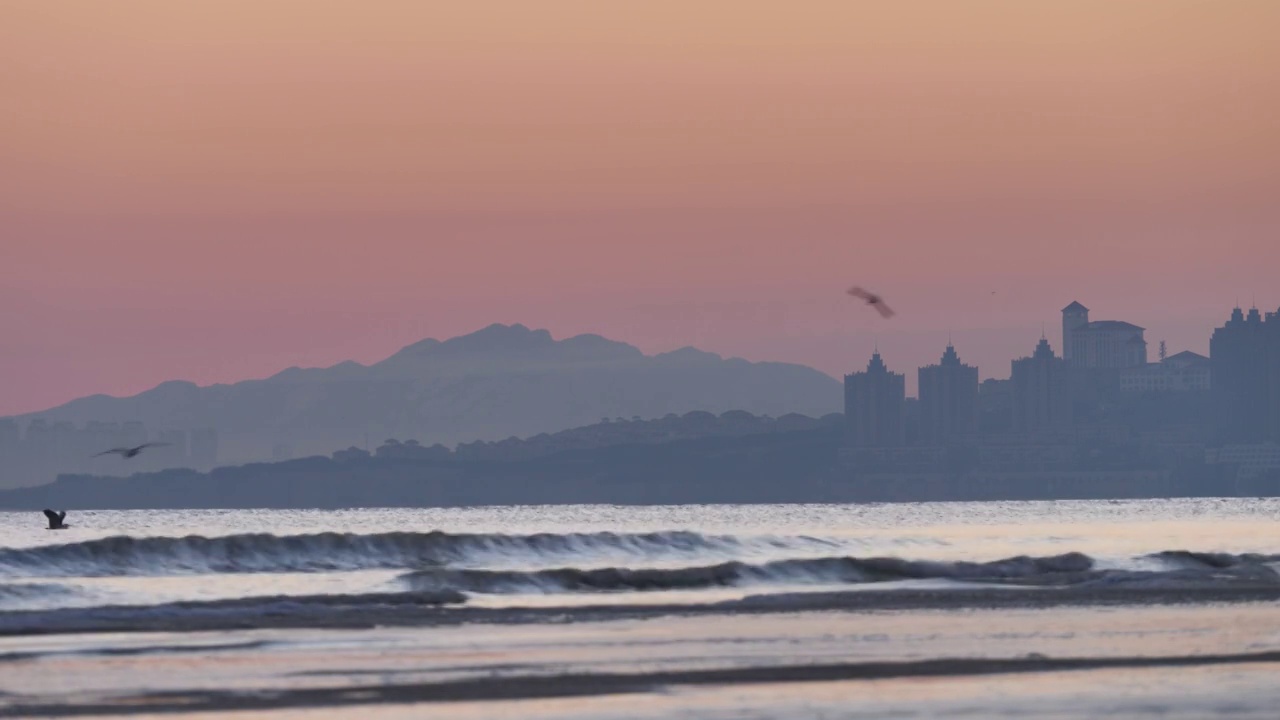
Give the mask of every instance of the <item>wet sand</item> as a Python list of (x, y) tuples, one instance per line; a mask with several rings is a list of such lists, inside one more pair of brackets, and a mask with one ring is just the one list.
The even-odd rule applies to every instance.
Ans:
[(1268, 717), (1280, 697), (1273, 680), (1280, 665), (1280, 614), (1269, 601), (1207, 604), (1117, 604), (1044, 607), (782, 611), (772, 602), (769, 611), (621, 617), (584, 622), (517, 622), (509, 612), (502, 622), (358, 629), (275, 629), (27, 635), (0, 638), (0, 717), (95, 717), (157, 715), (288, 717), (295, 713), (371, 717), (705, 717), (877, 717), (897, 713), (943, 716), (964, 710), (970, 715), (1087, 718), (1128, 706), (1127, 716), (1183, 717), (1172, 711), (1197, 710), (1184, 717)]
[(128, 606), (12, 612), (0, 615), (0, 636), (38, 634), (147, 631), (186, 632), (259, 628), (306, 628), (435, 627), (472, 623), (495, 624), (589, 622), (671, 616), (786, 613), (804, 611), (868, 611), (964, 609), (1045, 609), (1061, 607), (1125, 606), (1260, 602), (1280, 600), (1280, 586), (1241, 584), (1221, 587), (1088, 587), (1038, 588), (1004, 587), (931, 589), (869, 589), (850, 591), (764, 594), (716, 603), (609, 604), (515, 608), (466, 607), (458, 593), (404, 593), (369, 595), (253, 598), (140, 607)]
[(177, 692), (119, 697), (106, 702), (79, 704), (26, 704), (19, 701), (0, 710), (0, 717), (25, 717), (37, 712), (41, 717), (73, 717), (166, 713), (259, 711), (316, 707), (330, 708), (390, 704), (452, 703), (470, 701), (493, 702), (657, 692), (685, 686), (720, 686), (951, 677), (1048, 672), (1260, 664), (1280, 665), (1280, 651), (1249, 654), (1155, 657), (1072, 658), (946, 659), (898, 663), (854, 663), (667, 672), (612, 674), (603, 673), (408, 684), (378, 684), (350, 687), (310, 688), (258, 693), (229, 691)]

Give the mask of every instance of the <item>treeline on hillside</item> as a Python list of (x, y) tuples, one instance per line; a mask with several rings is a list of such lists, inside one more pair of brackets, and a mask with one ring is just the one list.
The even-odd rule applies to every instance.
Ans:
[(568, 450), (524, 460), (480, 459), (454, 453), (447, 457), (364, 456), (312, 457), (289, 461), (216, 468), (207, 474), (185, 469), (140, 474), (125, 478), (67, 475), (48, 485), (0, 493), (0, 507), (31, 510), (54, 506), (72, 509), (248, 508), (448, 507), (477, 505), (598, 503), (639, 504), (813, 502), (828, 500), (827, 481), (835, 466), (843, 428), (837, 423), (806, 430), (716, 436), (656, 443), (640, 443)]
[(500, 441), (461, 443), (454, 451), (441, 444), (423, 446), (415, 440), (388, 439), (372, 452), (354, 447), (334, 452), (333, 458), (345, 462), (371, 456), (388, 459), (495, 461), (526, 460), (572, 450), (595, 449), (620, 445), (654, 444), (699, 438), (794, 432), (835, 426), (843, 422), (843, 414), (832, 414), (818, 418), (792, 413), (776, 418), (765, 415), (758, 416), (744, 411), (728, 411), (718, 415), (703, 411), (693, 411), (682, 415), (670, 414), (660, 419), (644, 420), (637, 418), (605, 418), (599, 423), (552, 433), (543, 433), (524, 439), (513, 437)]

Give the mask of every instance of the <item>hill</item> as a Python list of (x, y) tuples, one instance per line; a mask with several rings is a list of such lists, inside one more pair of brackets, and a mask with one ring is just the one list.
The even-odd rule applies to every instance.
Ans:
[(476, 448), (467, 453), (387, 443), (375, 454), (346, 451), (282, 462), (220, 467), (206, 473), (177, 469), (120, 478), (65, 474), (51, 484), (0, 492), (0, 508), (34, 510), (48, 506), (76, 509), (445, 507), (485, 505), (591, 503), (633, 504), (826, 501), (833, 499), (824, 481), (833, 470), (842, 430), (837, 418), (756, 427), (752, 433), (721, 426), (708, 434), (666, 441), (609, 444), (558, 451), (545, 446), (514, 460), (503, 447)]
[(374, 445), (389, 437), (415, 437), (428, 444), (530, 436), (599, 422), (603, 418), (653, 418), (696, 411), (742, 410), (757, 415), (803, 414), (817, 416), (840, 410), (841, 392), (839, 381), (804, 365), (750, 362), (687, 348), (651, 356), (630, 345), (590, 334), (555, 340), (548, 331), (496, 324), (471, 334), (443, 341), (428, 339), (408, 346), (384, 360), (366, 366), (349, 361), (325, 368), (289, 368), (268, 378), (201, 387), (189, 382), (172, 381), (131, 397), (92, 396), (17, 418), (21, 422), (39, 418), (49, 423), (144, 423), (148, 433), (213, 428), (218, 432), (218, 463), (248, 462), (273, 457), (327, 453), (337, 447)]

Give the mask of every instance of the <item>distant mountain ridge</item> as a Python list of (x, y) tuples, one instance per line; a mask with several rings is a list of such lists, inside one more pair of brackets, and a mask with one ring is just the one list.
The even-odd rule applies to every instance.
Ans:
[(271, 457), (272, 448), (284, 444), (296, 455), (324, 453), (352, 445), (376, 445), (388, 437), (416, 437), (427, 443), (447, 444), (533, 435), (596, 423), (605, 417), (653, 418), (699, 410), (720, 413), (730, 410), (778, 416), (793, 412), (817, 417), (841, 409), (840, 382), (812, 368), (795, 364), (745, 361), (687, 348), (651, 356), (628, 344), (589, 334), (557, 340), (546, 330), (496, 323), (467, 335), (445, 340), (426, 339), (407, 346), (383, 360), (366, 366), (349, 360), (326, 368), (288, 368), (267, 378), (201, 387), (186, 381), (168, 381), (133, 397), (88, 396), (42, 412), (16, 416), (21, 421), (39, 417), (51, 422), (143, 421), (151, 431), (213, 427), (220, 435), (219, 462), (240, 462)]

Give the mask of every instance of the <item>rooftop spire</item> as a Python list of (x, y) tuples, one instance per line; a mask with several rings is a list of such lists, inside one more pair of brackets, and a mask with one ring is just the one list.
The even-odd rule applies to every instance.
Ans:
[(1037, 345), (1033, 355), (1034, 358), (1039, 359), (1051, 359), (1055, 357), (1051, 347), (1046, 338), (1042, 337)]
[(940, 364), (945, 365), (960, 365), (960, 360), (955, 350), (953, 345), (949, 342), (941, 358)]

